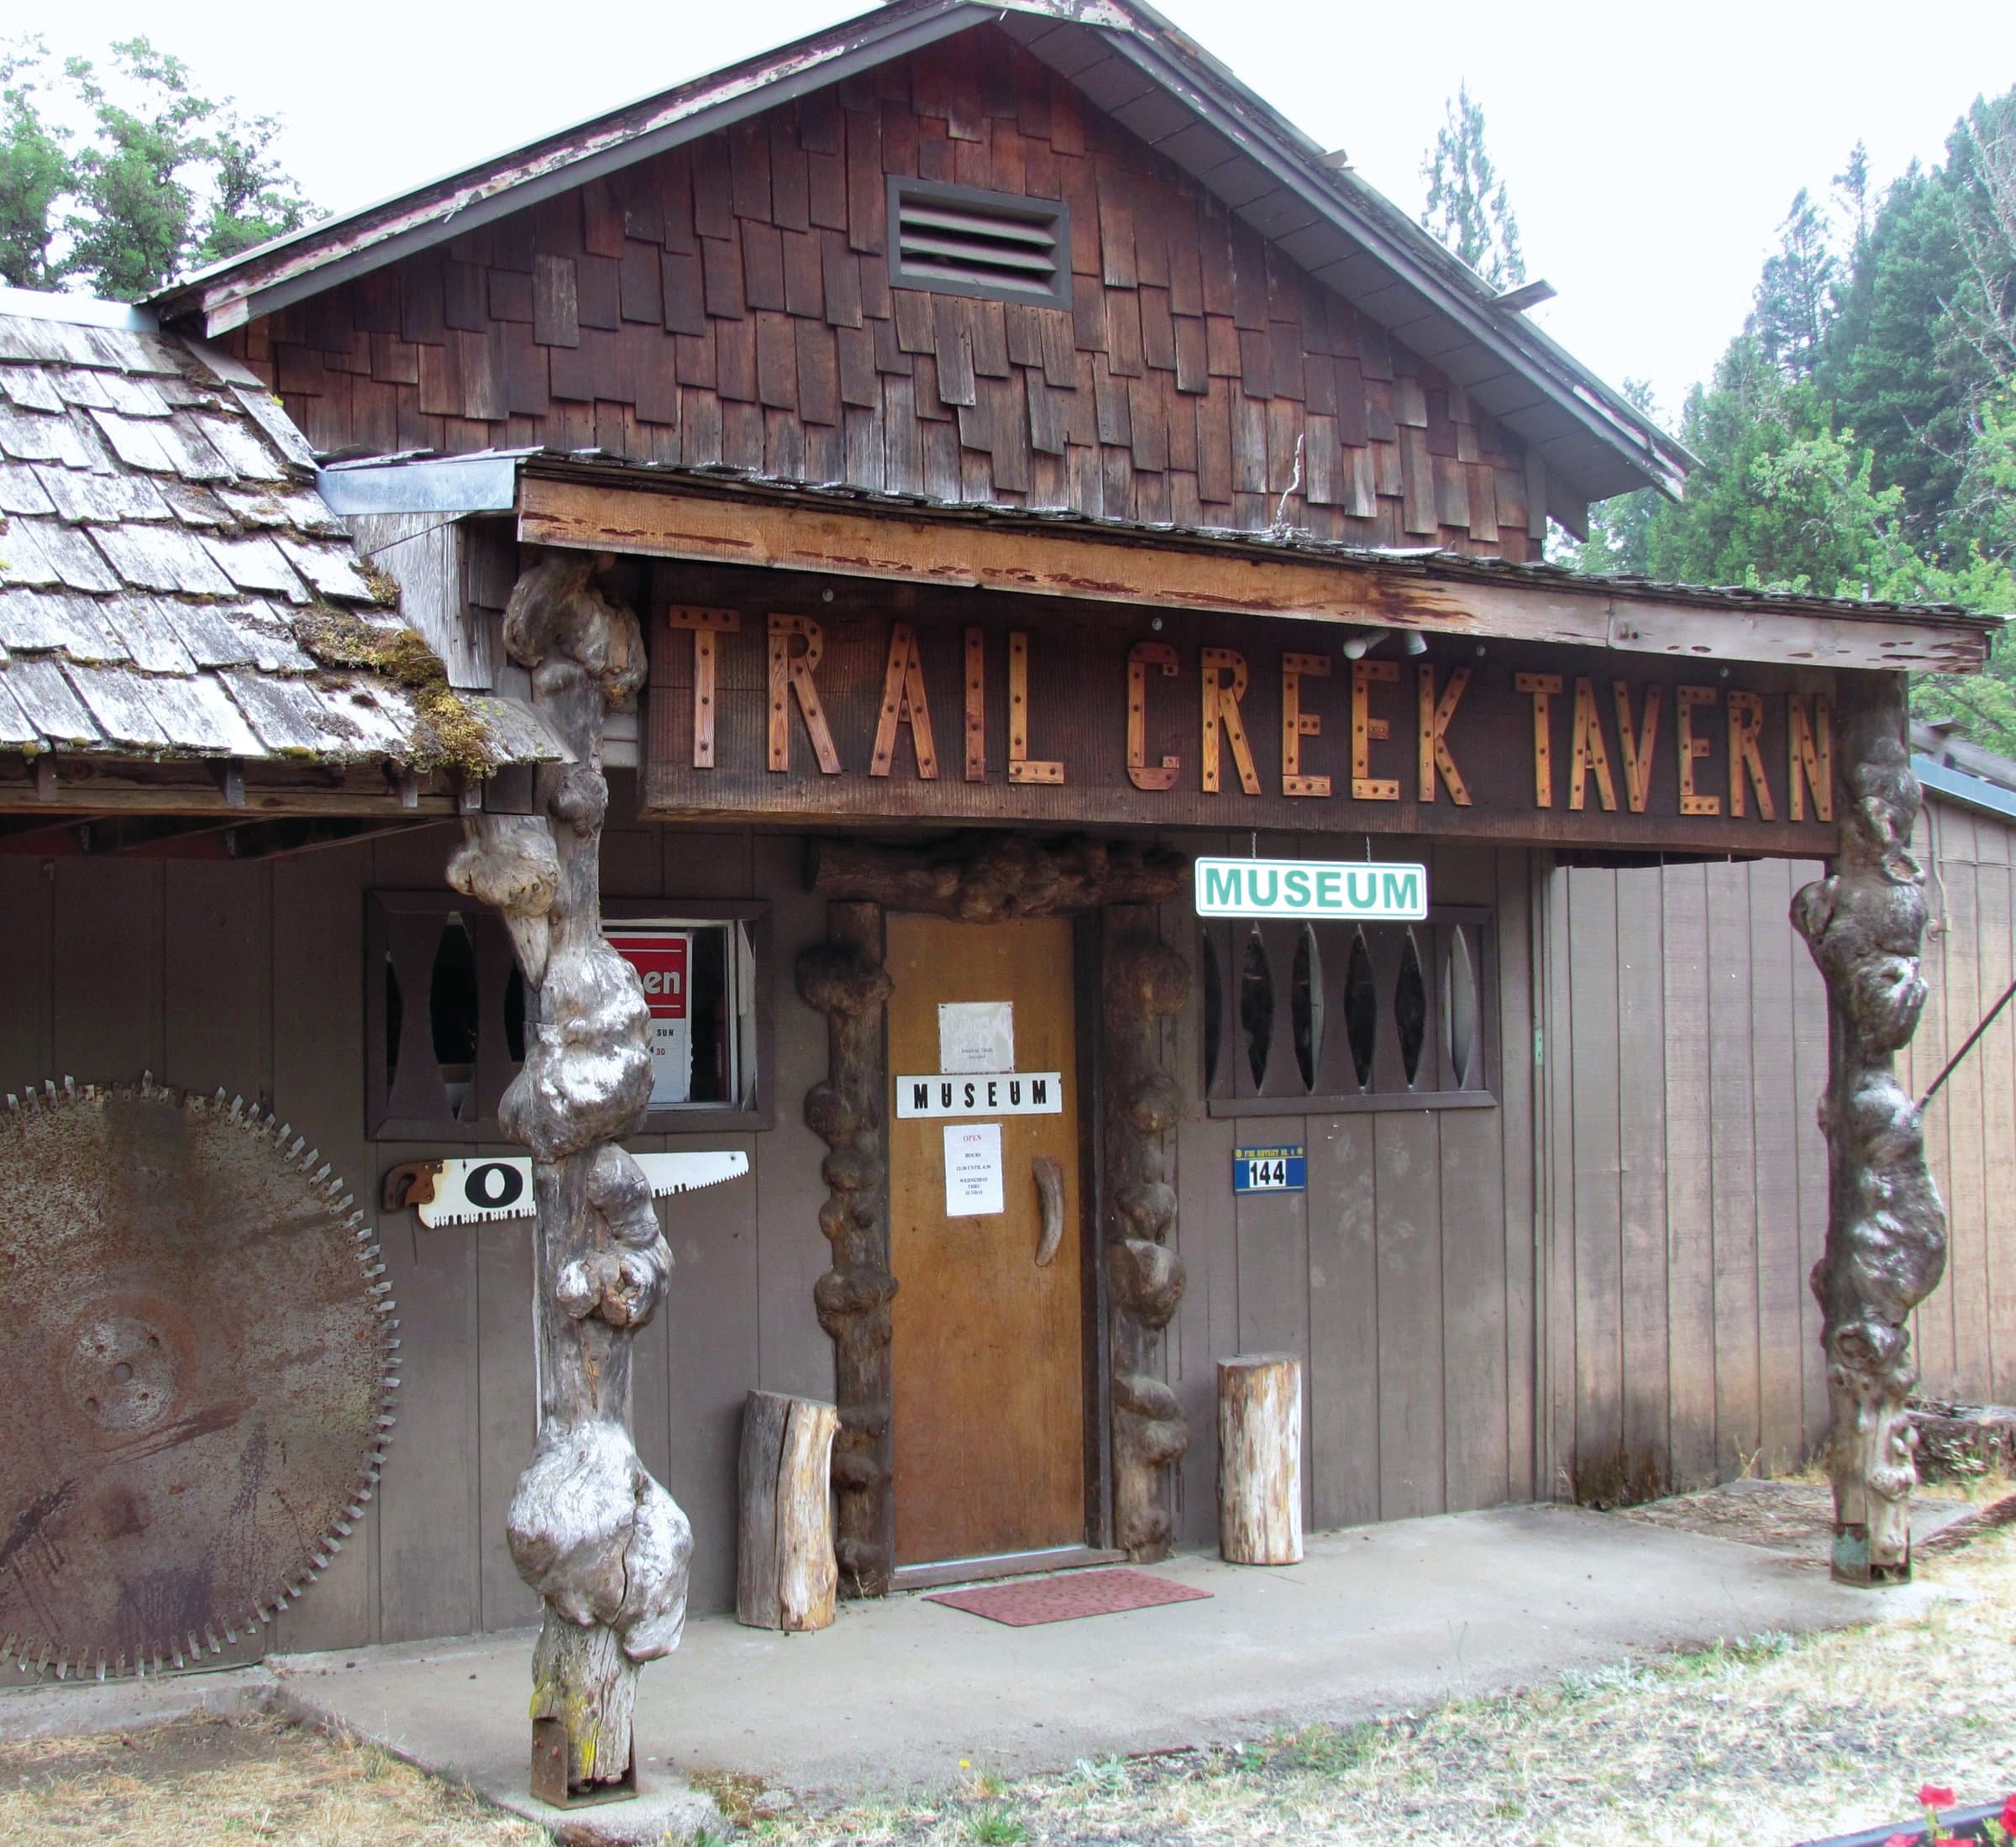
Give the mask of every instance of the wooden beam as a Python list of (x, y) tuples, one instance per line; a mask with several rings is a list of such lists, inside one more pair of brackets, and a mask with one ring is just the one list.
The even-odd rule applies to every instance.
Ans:
[(1866, 669), (1971, 672), (1985, 661), (1987, 631), (1977, 618), (1733, 608), (1626, 595), (1601, 582), (1495, 582), (1295, 555), (1272, 555), (1174, 537), (1156, 543), (1116, 535), (888, 511), (864, 512), (735, 495), (633, 488), (528, 475), (521, 482), (518, 536), (524, 543), (1164, 608), (1228, 612), (1358, 627), (1376, 626), (1659, 654)]

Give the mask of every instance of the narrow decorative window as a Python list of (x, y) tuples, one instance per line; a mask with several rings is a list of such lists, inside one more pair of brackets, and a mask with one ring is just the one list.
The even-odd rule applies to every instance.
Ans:
[[(453, 1142), (496, 1139), (497, 1104), (523, 1061), (528, 1028), (526, 991), (502, 921), (495, 912), (440, 893), (373, 892), (367, 914), (366, 1134), (375, 1139)], [(767, 954), (767, 911), (762, 904), (668, 904), (622, 900), (606, 906), (605, 933), (638, 971), (652, 1015), (653, 1088), (647, 1131), (766, 1127), (769, 1016), (758, 976)]]
[(1068, 308), (1071, 299), (1070, 236), (1067, 209), (1061, 202), (891, 176), (889, 185), (890, 281), (894, 286)]
[[(1204, 999), (1202, 1024), (1205, 1097), (1211, 1115), (1320, 1115), (1365, 1110), (1487, 1106), (1495, 1104), (1497, 1025), (1492, 914), (1482, 906), (1435, 906), (1425, 923), (1371, 923), (1205, 921), (1201, 926)], [(1277, 1056), (1274, 1038), (1291, 1036), (1294, 1057)]]

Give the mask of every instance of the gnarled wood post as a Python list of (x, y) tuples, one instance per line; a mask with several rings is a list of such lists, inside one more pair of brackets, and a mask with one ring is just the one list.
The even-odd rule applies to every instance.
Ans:
[(1925, 916), (1922, 872), (1908, 847), (1922, 796), (1907, 751), (1903, 676), (1867, 677), (1844, 695), (1833, 748), (1833, 787), (1841, 842), (1829, 875), (1796, 895), (1791, 916), (1824, 977), (1829, 1000), (1830, 1068), (1819, 1121), (1829, 1143), (1829, 1223), (1825, 1250), (1810, 1279), (1822, 1312), (1830, 1404), (1830, 1466), (1835, 1495), (1834, 1577), (1865, 1586), (1910, 1577), (1909, 1496), (1917, 1479), (1905, 1400), (1916, 1378), (1906, 1324), (1910, 1312), (1937, 1285), (1945, 1267), (1945, 1211), (1925, 1162), (1919, 1110), (1896, 1078), (1893, 1058), (1914, 1032), (1927, 992), (1919, 968)]
[(804, 1120), (830, 1148), (822, 1169), (829, 1195), (818, 1216), (833, 1260), (814, 1288), (818, 1320), (835, 1344), (838, 1430), (831, 1464), (837, 1503), (837, 1559), (843, 1585), (857, 1596), (886, 1593), (894, 1564), (893, 1455), (890, 1302), (897, 1286), (890, 1269), (888, 1163), (883, 1015), (893, 985), (883, 963), (883, 911), (875, 902), (848, 902), (829, 905), (828, 941), (806, 949), (798, 959), (797, 982), (801, 999), (828, 1017), (829, 1075), (806, 1093)]
[(1137, 1559), (1160, 1556), (1172, 1530), (1163, 1472), (1188, 1448), (1188, 1428), (1175, 1393), (1154, 1372), (1161, 1335), (1180, 1303), (1185, 1280), (1182, 1260), (1166, 1243), (1176, 1218), (1176, 1194), (1166, 1181), (1165, 1141), (1182, 1112), (1181, 1090), (1160, 1065), (1160, 1024), (1186, 1003), (1190, 978), (1187, 963), (1157, 937), (1155, 912), (1145, 905), (1112, 905), (1104, 910), (1102, 1139), (1105, 1173), (1104, 1254), (1108, 1279), (1110, 1328), (1115, 1543)]
[(641, 1125), (651, 1088), (648, 1011), (638, 974), (602, 938), (599, 897), (599, 843), (608, 798), (600, 753), (605, 710), (643, 682), (646, 661), (637, 617), (594, 587), (597, 557), (555, 550), (526, 570), (512, 591), (502, 631), (510, 654), (532, 670), (533, 701), (577, 758), (538, 769), (533, 815), (471, 817), (449, 882), (503, 910), (528, 992), (527, 1057), (499, 1105), (500, 1127), (533, 1155), (538, 1252), (535, 1321), (541, 1392), (537, 1446), (510, 1502), (507, 1529), (515, 1566), (546, 1604), (533, 1665), (533, 1789), (543, 1799), (561, 1804), (634, 1787), (633, 1709), (640, 1665), (676, 1647), (685, 1618), (691, 1532), (684, 1513), (640, 1464), (629, 1435), (632, 1340), (660, 1302), (671, 1261), (642, 1170), (615, 1140)]

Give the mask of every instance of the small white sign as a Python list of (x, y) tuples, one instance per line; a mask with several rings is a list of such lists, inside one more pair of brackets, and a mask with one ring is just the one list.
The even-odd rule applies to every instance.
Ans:
[(1428, 914), (1428, 876), (1425, 864), (1199, 858), (1194, 863), (1195, 910), (1200, 916), (1420, 921)]
[(1005, 1211), (1000, 1124), (990, 1122), (948, 1124), (944, 1129), (946, 1213), (948, 1217), (999, 1215)]
[(895, 1079), (895, 1113), (898, 1118), (945, 1118), (1061, 1114), (1063, 1106), (1061, 1073), (996, 1072), (963, 1075), (929, 1074), (898, 1075)]
[(1011, 1071), (1015, 1066), (1013, 1004), (1010, 1001), (940, 1003), (937, 1010), (941, 1073), (950, 1074), (984, 1073)]

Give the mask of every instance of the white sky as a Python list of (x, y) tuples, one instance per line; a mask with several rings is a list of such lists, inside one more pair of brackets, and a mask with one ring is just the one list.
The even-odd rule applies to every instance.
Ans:
[[(1419, 162), (1459, 81), (1467, 78), (1488, 118), (1488, 143), (1510, 187), (1530, 268), (1562, 291), (1536, 319), (1605, 378), (1649, 377), (1668, 415), (1739, 326), (1777, 224), (1802, 184), (1824, 193), (1859, 135), (1881, 183), (1915, 158), (1940, 159), (1945, 136), (1971, 98), (2016, 84), (2016, 0), (1923, 0), (1906, 8), (1860, 0), (1698, 0), (1659, 7), (1566, 0), (1525, 8), (1487, 0), (1352, 6), (1320, 0), (1162, 0), (1163, 11), (1291, 119), (1410, 212), (1420, 207)], [(144, 33), (191, 64), (202, 86), (286, 120), (282, 158), (318, 203), (334, 211), (360, 205), (864, 9), (857, 0), (761, 0), (756, 4), (591, 0), (576, 8), (393, 0), (339, 4), (162, 8), (156, 0), (103, 0), (56, 14), (41, 0), (0, 0), (0, 38), (38, 29), (57, 52), (99, 53), (113, 39)]]

